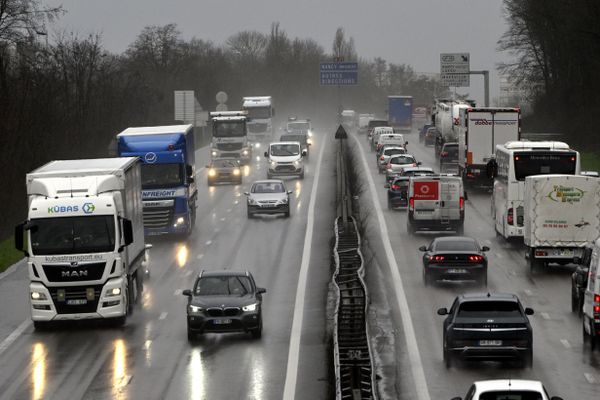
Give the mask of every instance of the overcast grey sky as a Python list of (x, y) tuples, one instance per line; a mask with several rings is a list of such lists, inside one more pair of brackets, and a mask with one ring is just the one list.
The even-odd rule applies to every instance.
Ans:
[[(123, 52), (145, 26), (176, 23), (185, 38), (195, 37), (221, 44), (231, 35), (241, 30), (255, 30), (267, 33), (272, 22), (278, 21), (290, 37), (313, 38), (329, 52), (335, 31), (340, 26), (354, 39), (359, 56), (370, 59), (379, 56), (391, 62), (411, 64), (418, 72), (439, 72), (439, 54), (443, 52), (471, 52), (471, 69), (488, 69), (492, 71), (491, 92), (493, 98), (498, 95), (498, 81), (495, 69), (498, 62), (505, 60), (506, 56), (496, 52), (497, 41), (507, 28), (502, 13), (502, 0), (295, 0), (61, 0), (42, 0), (48, 5), (62, 4), (67, 12), (56, 24), (55, 28), (82, 33), (101, 32), (106, 49), (116, 52)], [(458, 92), (467, 91), (483, 105), (483, 86), (480, 77), (472, 77), (472, 87)]]

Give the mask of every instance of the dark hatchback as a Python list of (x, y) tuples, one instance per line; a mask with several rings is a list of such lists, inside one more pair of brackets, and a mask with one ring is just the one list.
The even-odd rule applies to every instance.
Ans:
[(398, 176), (389, 184), (385, 184), (388, 186), (387, 199), (387, 205), (390, 210), (408, 207), (408, 195), (409, 181), (410, 177), (406, 176)]
[(425, 139), (425, 135), (428, 129), (435, 126), (432, 124), (426, 124), (420, 129), (419, 134), (419, 142), (422, 143)]
[(210, 164), (206, 165), (207, 171), (207, 182), (208, 186), (212, 186), (216, 183), (226, 182), (240, 184), (242, 183), (242, 173), (240, 167), (239, 160), (232, 158), (213, 159)]
[(427, 146), (432, 146), (436, 143), (436, 139), (439, 134), (439, 132), (436, 127), (431, 127), (426, 130), (424, 137), (424, 144)]
[(423, 281), (426, 286), (438, 280), (476, 280), (479, 284), (487, 286), (487, 259), (485, 252), (490, 250), (487, 246), (480, 247), (478, 242), (473, 238), (462, 236), (446, 236), (436, 238), (427, 246), (422, 246), (418, 249), (424, 253), (423, 258)]
[(459, 151), (458, 147), (458, 143), (454, 142), (450, 142), (443, 145), (439, 156), (439, 160), (440, 172), (444, 172), (450, 168), (456, 168), (458, 164), (458, 155)]
[(440, 315), (447, 315), (443, 325), (443, 356), (446, 368), (450, 368), (455, 358), (475, 360), (520, 360), (523, 366), (531, 367), (533, 360), (533, 337), (531, 324), (527, 316), (534, 313), (533, 309), (523, 307), (517, 296), (513, 294), (495, 293), (475, 293), (460, 295), (456, 297), (450, 309), (441, 308), (436, 312)]
[(182, 294), (188, 297), (187, 312), (187, 328), (188, 340), (194, 340), (196, 335), (211, 332), (219, 333), (232, 332), (250, 332), (254, 338), (260, 338), (262, 333), (262, 294), (266, 293), (266, 289), (257, 287), (251, 274), (247, 271), (243, 272), (237, 271), (224, 271), (203, 271), (198, 275), (192, 290), (184, 290)]

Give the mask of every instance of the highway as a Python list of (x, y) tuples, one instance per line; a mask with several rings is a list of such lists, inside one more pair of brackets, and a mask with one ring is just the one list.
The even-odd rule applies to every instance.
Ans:
[[(406, 211), (387, 211), (384, 176), (377, 173), (374, 154), (369, 149), (364, 136), (355, 135), (356, 150), (364, 155), (369, 169), (362, 178), (361, 210), (368, 215), (366, 259), (371, 261), (367, 268), (367, 280), (371, 296), (370, 331), (378, 353), (378, 372), (382, 379), (378, 384), (383, 398), (424, 399), (449, 399), (455, 396), (464, 396), (473, 380), (517, 378), (542, 380), (552, 395), (575, 399), (597, 399), (600, 388), (600, 354), (583, 348), (581, 320), (570, 311), (570, 281), (571, 267), (553, 268), (531, 274), (524, 258), (525, 251), (522, 243), (505, 241), (503, 237), (496, 237), (490, 213), (490, 194), (479, 190), (468, 190), (469, 199), (466, 203), (465, 235), (477, 238), (481, 244), (489, 246), (488, 291), (516, 293), (525, 306), (534, 308), (535, 314), (531, 318), (534, 331), (534, 360), (532, 369), (523, 369), (518, 366), (493, 362), (469, 363), (446, 370), (442, 357), (442, 317), (435, 314), (438, 307), (449, 307), (457, 294), (470, 291), (483, 291), (479, 286), (467, 283), (441, 283), (425, 288), (422, 282), (422, 254), (417, 247), (429, 243), (436, 234), (428, 233), (411, 236), (406, 231)], [(399, 290), (391, 273), (376, 217), (377, 211), (371, 200), (374, 194), (383, 213), (394, 260), (398, 267), (409, 309), (413, 330), (406, 332), (395, 293)], [(409, 152), (426, 166), (437, 167), (433, 148), (418, 143), (418, 134), (414, 133), (407, 135)], [(417, 359), (423, 364), (421, 369), (411, 358), (411, 349), (407, 349), (407, 339), (415, 339), (418, 347)], [(418, 374), (424, 374), (426, 390), (419, 386)], [(372, 192), (366, 175), (370, 175), (375, 185)]]
[[(328, 284), (331, 278), (330, 257), (330, 240), (333, 231), (335, 191), (334, 159), (331, 155), (332, 136), (322, 132), (312, 149), (305, 179), (286, 178), (287, 187), (293, 190), (291, 218), (267, 216), (249, 220), (246, 216), (246, 201), (243, 193), (254, 179), (266, 179), (266, 164), (261, 153), (245, 172), (243, 185), (207, 187), (204, 165), (208, 160), (207, 148), (198, 151), (199, 202), (195, 231), (188, 241), (152, 240), (150, 280), (145, 282), (142, 300), (123, 328), (95, 322), (65, 323), (46, 331), (35, 331), (30, 321), (26, 267), (23, 262), (0, 280), (0, 365), (0, 399), (281, 399), (285, 390), (299, 398), (326, 398), (331, 391), (329, 372), (330, 349), (326, 309)], [(199, 269), (214, 270), (223, 269), (247, 269), (253, 274), (258, 285), (267, 289), (263, 304), (264, 329), (262, 338), (254, 341), (249, 334), (207, 334), (191, 345), (187, 340), (185, 312), (187, 301), (180, 291), (190, 288)], [(308, 211), (311, 200), (315, 202), (309, 258), (303, 263), (307, 266), (306, 293), (299, 299), (304, 306), (302, 319), (297, 318), (300, 329), (292, 333), (294, 310), (309, 217)], [(319, 154), (322, 158), (318, 190), (313, 191)], [(293, 358), (288, 358), (292, 336), (297, 344)]]

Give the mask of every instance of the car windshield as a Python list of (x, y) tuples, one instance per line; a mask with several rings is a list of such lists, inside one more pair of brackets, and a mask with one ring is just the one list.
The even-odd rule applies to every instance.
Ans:
[(246, 126), (245, 121), (213, 121), (213, 137), (241, 137), (246, 135)]
[(391, 156), (389, 155), (400, 154), (405, 154), (406, 152), (406, 150), (398, 148), (393, 148), (391, 149), (385, 149), (384, 151), (384, 155)]
[(141, 169), (141, 181), (143, 189), (148, 189), (165, 188), (183, 185), (183, 164), (142, 164)]
[(514, 390), (507, 391), (503, 390), (495, 390), (493, 391), (488, 391), (484, 392), (479, 395), (479, 400), (543, 400), (542, 394), (536, 391)]
[(406, 156), (402, 155), (404, 156), (399, 156), (393, 157), (390, 159), (390, 163), (393, 164), (401, 164), (399, 165), (406, 164), (412, 164), (416, 162), (414, 158), (410, 156)]
[(469, 301), (461, 304), (457, 316), (459, 318), (487, 318), (485, 319), (520, 317), (521, 313), (518, 303), (514, 301)]
[(452, 146), (445, 145), (443, 149), (443, 151), (448, 153), (451, 156), (457, 156), (458, 154), (458, 145), (450, 145)]
[(296, 141), (301, 143), (305, 143), (307, 140), (307, 139), (306, 135), (302, 135), (286, 134), (287, 135), (282, 135), (280, 138), (281, 141)]
[(110, 215), (102, 215), (98, 216), (89, 216), (31, 219), (31, 245), (34, 255), (78, 254), (83, 253), (97, 253), (114, 251), (115, 245), (115, 230), (114, 217)]
[(435, 241), (433, 247), (434, 251), (473, 251), (478, 252), (479, 248), (478, 244), (474, 241), (468, 240), (445, 240), (441, 241)]
[(212, 167), (217, 168), (225, 168), (238, 167), (239, 165), (237, 161), (235, 160), (228, 160), (222, 159), (220, 160), (214, 160), (212, 163)]
[(294, 156), (300, 154), (300, 149), (299, 145), (295, 144), (278, 144), (274, 145), (271, 145), (270, 150), (270, 154), (273, 156)]
[(195, 295), (204, 296), (244, 296), (252, 292), (252, 286), (249, 278), (245, 276), (211, 276), (209, 277), (201, 277), (197, 282), (194, 291)]
[(278, 182), (259, 182), (261, 183), (256, 183), (252, 186), (251, 193), (284, 193), (285, 189), (282, 183)]
[(289, 123), (287, 124), (287, 128), (289, 131), (296, 130), (306, 131), (310, 129), (310, 123), (306, 122), (292, 122), (294, 123)]

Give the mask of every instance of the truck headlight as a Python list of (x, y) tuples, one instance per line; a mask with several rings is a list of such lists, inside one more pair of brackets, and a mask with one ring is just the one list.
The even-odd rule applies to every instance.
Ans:
[(188, 308), (189, 313), (194, 314), (201, 312), (203, 310), (202, 307), (197, 306), (193, 305), (189, 305)]
[(247, 156), (249, 154), (248, 150), (243, 150), (242, 154), (245, 156)]
[(45, 293), (36, 291), (32, 291), (31, 294), (31, 299), (34, 300), (47, 300), (47, 295), (46, 297)]
[(271, 167), (273, 167), (277, 166), (277, 162), (273, 161), (271, 161), (270, 164)]
[(258, 149), (259, 148), (261, 147), (261, 144), (258, 142), (254, 144), (254, 147)]
[(211, 168), (212, 169), (209, 169), (208, 174), (211, 178), (212, 177), (216, 176), (216, 172), (215, 169)]
[(312, 144), (312, 139), (308, 138), (307, 140), (307, 144), (310, 145)]
[(182, 225), (185, 221), (186, 220), (182, 217), (178, 217), (176, 221), (176, 224), (174, 225)]
[(109, 297), (120, 296), (121, 294), (121, 288), (117, 287), (114, 288), (110, 290), (108, 290), (106, 296)]
[(245, 312), (251, 312), (256, 311), (257, 307), (258, 307), (258, 303), (254, 303), (246, 306), (243, 306), (242, 309)]
[(212, 157), (216, 157), (218, 156), (218, 152), (216, 151), (212, 151), (211, 153)]
[(235, 168), (233, 171), (233, 175), (238, 176), (240, 175), (240, 170), (239, 168)]

